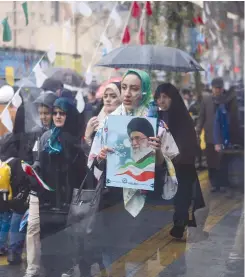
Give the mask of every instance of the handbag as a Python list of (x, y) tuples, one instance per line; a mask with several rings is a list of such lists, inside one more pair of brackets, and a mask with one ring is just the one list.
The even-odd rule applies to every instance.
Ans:
[[(86, 235), (91, 233), (94, 225), (96, 215), (100, 204), (102, 191), (103, 187), (104, 174), (103, 172), (98, 182), (94, 176), (94, 169), (95, 161), (90, 168), (83, 181), (79, 189), (74, 189), (73, 192), (72, 199), (67, 219), (67, 226), (71, 228), (72, 232), (80, 233), (78, 235)], [(91, 189), (83, 189), (87, 183), (91, 188), (91, 184), (94, 184), (96, 181), (97, 185)]]

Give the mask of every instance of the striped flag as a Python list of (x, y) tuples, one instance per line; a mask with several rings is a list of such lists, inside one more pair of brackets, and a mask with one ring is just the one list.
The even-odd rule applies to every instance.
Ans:
[(31, 176), (35, 177), (38, 182), (39, 185), (45, 189), (49, 191), (54, 191), (54, 189), (53, 189), (43, 182), (43, 181), (38, 175), (34, 169), (33, 170), (32, 166), (27, 163), (23, 161), (21, 163), (23, 171), (28, 175)]
[(130, 162), (119, 168), (116, 175), (126, 175), (131, 177), (139, 182), (145, 182), (151, 180), (155, 181), (154, 180), (155, 174), (155, 157), (148, 157), (148, 158), (139, 163), (135, 162)]

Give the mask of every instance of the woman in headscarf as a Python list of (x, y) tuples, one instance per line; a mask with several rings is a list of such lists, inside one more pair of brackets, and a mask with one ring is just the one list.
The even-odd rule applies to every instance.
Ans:
[[(40, 207), (40, 231), (41, 237), (45, 238), (42, 242), (42, 258), (47, 276), (60, 277), (63, 272), (69, 269), (72, 264), (71, 257), (69, 239), (64, 230), (70, 202), (72, 197), (73, 189), (79, 187), (86, 173), (86, 161), (85, 156), (81, 149), (78, 124), (79, 124), (79, 115), (74, 103), (67, 98), (59, 98), (54, 102), (53, 109), (53, 124), (52, 129), (43, 134), (40, 140), (39, 152), (40, 160), (40, 170), (43, 181), (55, 191), (42, 190), (38, 192)], [(56, 218), (58, 220), (52, 220), (52, 217)], [(62, 245), (63, 249), (60, 248)]]
[[(152, 100), (150, 77), (146, 72), (138, 70), (128, 70), (121, 83), (121, 94), (122, 104), (110, 115), (120, 116), (124, 115), (144, 117), (149, 116), (157, 116), (150, 111), (150, 107), (153, 99)], [(117, 191), (118, 202), (124, 203), (125, 209), (128, 211), (123, 213), (124, 220), (126, 219), (126, 225), (129, 226), (127, 233), (127, 237), (118, 237), (117, 242), (108, 242), (106, 253), (110, 258), (113, 252), (113, 248), (120, 247), (119, 245), (123, 240), (130, 241), (135, 236), (136, 229), (133, 228), (138, 221), (134, 219), (137, 216), (144, 206), (145, 200), (145, 194), (143, 191), (132, 189), (111, 188), (106, 188), (107, 193), (103, 195), (101, 208), (104, 208), (112, 205), (114, 198), (109, 196)], [(171, 164), (171, 159), (178, 155), (178, 149), (171, 135), (164, 126), (163, 122), (159, 122), (157, 137), (149, 137), (149, 143), (156, 152), (156, 163), (164, 167), (165, 157)], [(94, 139), (91, 149), (88, 162), (89, 167), (93, 163), (105, 173), (106, 161), (107, 153), (113, 151), (107, 147), (107, 117), (98, 130)], [(100, 233), (103, 237), (102, 241), (106, 243), (107, 238), (109, 241), (111, 238), (105, 236), (109, 233), (100, 229)], [(105, 217), (104, 227), (108, 225), (111, 220)], [(173, 182), (176, 182), (175, 176), (171, 175)]]
[(98, 115), (95, 116), (91, 118), (88, 122), (87, 127), (85, 133), (85, 142), (90, 146), (91, 146), (96, 132), (101, 124), (102, 124), (107, 115), (108, 115), (117, 109), (117, 108), (121, 103), (121, 86), (120, 82), (112, 82), (106, 86), (103, 94), (102, 103), (97, 110)]
[(174, 226), (169, 233), (176, 238), (182, 238), (186, 226), (196, 226), (194, 211), (205, 206), (198, 178), (195, 167), (195, 159), (198, 149), (196, 134), (193, 121), (187, 110), (182, 98), (175, 86), (169, 83), (164, 83), (157, 87), (154, 97), (159, 109), (159, 118), (165, 121), (179, 149), (180, 154), (174, 159), (174, 164), (179, 185), (177, 193), (174, 200), (175, 202)]

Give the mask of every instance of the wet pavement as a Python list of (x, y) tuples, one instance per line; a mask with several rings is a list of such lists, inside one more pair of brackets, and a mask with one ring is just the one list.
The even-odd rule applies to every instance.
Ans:
[[(123, 217), (123, 207), (119, 206), (104, 211), (105, 215), (109, 217), (112, 223), (109, 229), (110, 245), (106, 242), (108, 248), (113, 249), (113, 255), (104, 262), (111, 277), (207, 277), (240, 277), (244, 276), (244, 230), (243, 194), (238, 190), (233, 189), (225, 193), (217, 193), (211, 194), (206, 171), (200, 174), (202, 190), (205, 198), (206, 208), (197, 211), (196, 214), (198, 228), (189, 228), (183, 240), (176, 240), (169, 236), (169, 231), (172, 225), (173, 208), (171, 205), (165, 206), (156, 203), (148, 204), (140, 214), (136, 225), (132, 227), (137, 231), (137, 235), (132, 236), (127, 224), (127, 216)], [(5, 257), (0, 257), (0, 277), (24, 277), (25, 262), (20, 266), (9, 266)], [(113, 248), (113, 241), (118, 235), (122, 234), (120, 244), (115, 248)], [(106, 271), (105, 269), (94, 276), (106, 276)], [(99, 272), (95, 264), (92, 269), (93, 273)], [(79, 277), (79, 271), (74, 274)], [(120, 218), (120, 222), (117, 222), (117, 218)], [(128, 236), (132, 239), (127, 240)]]

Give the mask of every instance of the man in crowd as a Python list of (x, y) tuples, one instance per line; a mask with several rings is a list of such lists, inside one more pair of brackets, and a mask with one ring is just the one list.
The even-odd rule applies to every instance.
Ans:
[(218, 144), (216, 143), (217, 139), (214, 134), (215, 134), (215, 123), (217, 112), (221, 104), (225, 109), (228, 116), (228, 120), (229, 124), (228, 129), (231, 144), (241, 144), (241, 137), (239, 131), (238, 117), (238, 113), (236, 97), (234, 91), (224, 91), (224, 83), (222, 78), (214, 78), (211, 84), (212, 86), (212, 94), (203, 95), (203, 98), (200, 109), (200, 113), (196, 127), (198, 136), (200, 137), (201, 131), (204, 127), (205, 134), (206, 148), (206, 152), (209, 175), (209, 177), (212, 187), (211, 191), (214, 192), (221, 191), (225, 192), (228, 184), (228, 167), (227, 158), (222, 151), (223, 145), (223, 141)]

